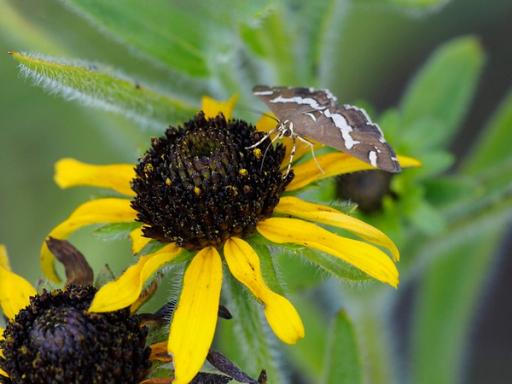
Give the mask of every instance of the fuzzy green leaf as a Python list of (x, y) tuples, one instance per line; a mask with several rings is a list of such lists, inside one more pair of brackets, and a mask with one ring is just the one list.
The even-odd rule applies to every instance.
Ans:
[(329, 331), (328, 344), (325, 356), (325, 368), (323, 384), (355, 384), (362, 383), (362, 366), (359, 349), (356, 338), (356, 334), (352, 323), (345, 311), (340, 311), (332, 321)]
[(92, 234), (103, 240), (117, 240), (128, 239), (130, 232), (136, 228), (141, 226), (141, 223), (137, 222), (130, 223), (115, 223), (103, 225), (96, 229)]
[[(305, 262), (299, 258), (303, 257), (308, 261), (314, 264), (338, 279), (356, 281), (368, 280), (369, 276), (354, 267), (335, 257), (320, 251), (310, 249), (305, 247), (287, 244), (285, 247), (280, 243), (278, 247), (272, 247), (275, 249), (274, 256), (279, 258), (282, 254), (288, 256), (279, 261), (281, 268), (286, 277), (287, 264), (296, 263), (303, 263)], [(308, 273), (312, 270), (308, 268), (303, 269), (304, 273)], [(314, 278), (318, 278), (314, 276), (311, 276), (307, 279)]]
[[(236, 350), (238, 358), (250, 375), (257, 376), (261, 369), (266, 369), (270, 382), (280, 383), (284, 382), (282, 375), (279, 358), (281, 351), (276, 348), (277, 342), (272, 333), (264, 322), (262, 313), (263, 309), (240, 283), (233, 278), (230, 273), (225, 273), (225, 278), (223, 286), (223, 292), (228, 299), (226, 305), (234, 317), (229, 323), (225, 325), (226, 331), (230, 338), (234, 338), (237, 340), (231, 340), (227, 342), (230, 349)], [(226, 337), (222, 340), (226, 342)]]
[[(473, 96), (484, 61), (484, 54), (478, 41), (472, 37), (462, 37), (443, 44), (430, 58), (420, 71), (410, 85), (401, 102), (402, 120), (402, 131), (420, 131), (407, 133), (419, 137), (424, 137), (432, 147), (440, 145), (446, 147), (455, 133), (466, 113)], [(431, 121), (433, 124), (419, 124), (418, 121)], [(420, 142), (422, 147), (424, 142)]]
[(19, 62), (21, 73), (50, 92), (58, 94), (70, 100), (77, 100), (84, 104), (123, 114), (138, 121), (142, 124), (162, 128), (171, 123), (188, 119), (197, 111), (194, 107), (177, 98), (161, 93), (139, 83), (135, 80), (96, 64), (83, 62), (70, 62), (63, 60), (39, 55), (13, 52), (12, 57)]
[(150, 5), (138, 0), (110, 1), (92, 0), (66, 0), (67, 4), (114, 39), (127, 45), (155, 63), (195, 76), (208, 76), (212, 67), (212, 61), (220, 60), (230, 50), (235, 46), (236, 29), (241, 22), (249, 20), (268, 5), (266, 0), (246, 2), (234, 6), (230, 1), (224, 0), (212, 2), (197, 0), (182, 2), (163, 0), (153, 0)]

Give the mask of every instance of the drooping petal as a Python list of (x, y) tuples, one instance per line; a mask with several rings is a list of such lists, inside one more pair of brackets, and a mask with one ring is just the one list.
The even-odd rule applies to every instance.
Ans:
[(26, 280), (20, 276), (0, 266), (0, 306), (5, 316), (11, 321), (19, 311), (29, 305), (31, 297), (37, 294), (36, 289)]
[(9, 262), (7, 250), (5, 246), (6, 245), (0, 244), (0, 267), (2, 267), (8, 270), (11, 270), (10, 264)]
[(109, 312), (128, 307), (136, 301), (141, 294), (145, 284), (150, 277), (165, 264), (176, 258), (182, 250), (174, 244), (168, 244), (157, 252), (140, 257), (137, 263), (131, 266), (117, 279), (106, 284), (97, 292), (89, 309), (89, 312)]
[(391, 239), (385, 234), (376, 228), (360, 220), (345, 214), (331, 207), (323, 205), (311, 203), (292, 196), (286, 196), (281, 198), (275, 210), (276, 213), (293, 216), (312, 221), (341, 228), (354, 233), (366, 240), (386, 248), (390, 251), (395, 261), (399, 261), (399, 250)]
[(134, 164), (122, 164), (100, 165), (87, 164), (71, 158), (65, 158), (58, 161), (55, 165), (55, 172), (54, 179), (58, 186), (62, 188), (66, 188), (78, 186), (91, 186), (111, 189), (123, 194), (130, 196), (135, 196), (130, 184), (131, 180), (135, 177)]
[(151, 239), (143, 236), (142, 229), (143, 228), (139, 227), (137, 228), (136, 228), (130, 232), (130, 238), (132, 242), (132, 252), (135, 254), (139, 252), (148, 244)]
[[(75, 231), (85, 226), (94, 224), (133, 222), (136, 217), (136, 212), (131, 208), (129, 200), (116, 198), (106, 198), (104, 199), (98, 199), (89, 201), (81, 205), (65, 220), (53, 229), (48, 236), (60, 239), (65, 239)], [(41, 263), (43, 273), (51, 280), (59, 283), (60, 279), (55, 271), (54, 258), (44, 241), (41, 250)]]
[(264, 306), (265, 315), (270, 326), (276, 335), (284, 342), (292, 344), (304, 337), (304, 327), (301, 318), (291, 303), (284, 297), (274, 292), (267, 286), (262, 277), (259, 257), (251, 246), (246, 242), (239, 238), (234, 237), (227, 240), (224, 247), (224, 255), (229, 268), (234, 277), (248, 288), (258, 299)]
[[(319, 156), (316, 161), (312, 159), (293, 168), (295, 174), (294, 178), (287, 187), (286, 191), (291, 191), (299, 189), (313, 182), (326, 178), (349, 173), (366, 170), (377, 169), (365, 162), (343, 152), (334, 152), (325, 155)], [(422, 164), (417, 160), (413, 158), (404, 156), (397, 156), (399, 162), (402, 168), (418, 167)]]
[(291, 243), (300, 244), (307, 247), (319, 250), (334, 256), (350, 264), (366, 273), (370, 276), (394, 287), (398, 286), (398, 271), (394, 263), (384, 252), (377, 248), (364, 242), (345, 238), (332, 233), (314, 224), (297, 219), (285, 218), (270, 218), (260, 222), (257, 226), (257, 229), (260, 234), (269, 240), (276, 243)]
[(222, 280), (222, 262), (219, 254), (215, 248), (207, 247), (198, 252), (193, 258), (185, 273), (183, 286), (178, 305), (172, 321), (169, 337), (168, 351), (173, 355), (175, 371), (175, 377), (174, 384), (185, 384), (191, 381), (204, 363), (213, 339), (218, 316), (218, 310)]
[(219, 101), (213, 98), (207, 96), (203, 96), (201, 101), (202, 109), (204, 113), (206, 118), (212, 118), (216, 116), (221, 113), (228, 119), (231, 117), (234, 106), (238, 100), (238, 96), (234, 95), (229, 99), (225, 101)]

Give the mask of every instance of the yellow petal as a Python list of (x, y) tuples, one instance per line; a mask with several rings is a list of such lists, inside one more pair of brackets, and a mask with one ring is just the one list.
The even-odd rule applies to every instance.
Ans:
[(168, 350), (174, 357), (175, 377), (173, 384), (185, 384), (190, 382), (199, 371), (205, 360), (213, 339), (218, 316), (218, 310), (222, 280), (222, 262), (219, 254), (214, 247), (207, 247), (198, 252), (193, 258), (185, 273), (183, 286), (178, 305), (172, 321), (169, 337)]
[(270, 326), (276, 335), (284, 342), (292, 344), (304, 337), (304, 327), (301, 318), (291, 303), (284, 297), (274, 292), (266, 285), (261, 274), (260, 261), (258, 255), (248, 243), (241, 239), (234, 237), (227, 240), (224, 247), (224, 255), (229, 268), (234, 277), (248, 288), (263, 304), (265, 308), (265, 315)]
[[(319, 156), (316, 161), (312, 159), (293, 168), (295, 176), (291, 183), (287, 187), (287, 191), (291, 191), (299, 189), (313, 182), (326, 178), (359, 171), (375, 169), (375, 167), (348, 154), (341, 152), (335, 152)], [(402, 168), (418, 167), (422, 164), (416, 159), (404, 156), (397, 156), (399, 162)], [(319, 165), (324, 172), (319, 169)]]
[(132, 252), (135, 254), (141, 251), (148, 243), (151, 239), (143, 236), (142, 229), (143, 228), (139, 227), (130, 232), (130, 236), (132, 243)]
[(289, 196), (281, 198), (279, 203), (275, 209), (276, 213), (293, 216), (312, 221), (341, 228), (354, 233), (358, 235), (362, 238), (373, 243), (387, 248), (391, 253), (395, 261), (399, 261), (399, 250), (391, 239), (385, 234), (376, 228), (360, 220), (345, 214), (331, 207), (307, 202), (295, 197)]
[(5, 246), (6, 245), (0, 244), (0, 267), (2, 267), (8, 270), (11, 270), (10, 264), (9, 262), (7, 250)]
[(389, 257), (382, 251), (375, 247), (363, 242), (342, 237), (332, 233), (314, 224), (297, 219), (283, 218), (270, 218), (260, 222), (257, 226), (258, 232), (269, 240), (276, 243), (291, 243), (300, 244), (307, 247), (319, 250), (334, 256), (350, 264), (366, 273), (370, 276), (394, 287), (398, 286), (398, 271), (395, 265)]
[(201, 104), (202, 104), (202, 110), (204, 113), (206, 118), (212, 118), (216, 116), (221, 112), (227, 118), (231, 117), (234, 106), (238, 100), (238, 96), (234, 95), (229, 99), (225, 101), (219, 101), (213, 98), (207, 96), (203, 96)]
[[(0, 341), (3, 340), (4, 340), (4, 330), (1, 326), (0, 328)], [(0, 376), (9, 377), (7, 373), (0, 368)], [(3, 359), (4, 355), (2, 349), (0, 349), (0, 357), (2, 357)]]
[(66, 188), (78, 186), (91, 186), (112, 189), (122, 194), (131, 196), (135, 195), (130, 186), (131, 180), (135, 177), (134, 164), (122, 164), (100, 165), (87, 164), (71, 158), (65, 158), (58, 161), (55, 165), (55, 172), (54, 179), (58, 186), (62, 188)]
[[(64, 239), (74, 232), (82, 227), (94, 224), (133, 222), (136, 217), (136, 212), (131, 208), (129, 200), (116, 198), (106, 198), (104, 199), (98, 199), (89, 201), (79, 206), (68, 218), (53, 229), (48, 235), (58, 239)], [(51, 280), (59, 283), (60, 279), (55, 271), (54, 256), (48, 249), (44, 241), (41, 250), (41, 263), (43, 273)]]
[(29, 298), (36, 295), (37, 293), (34, 287), (26, 280), (20, 276), (0, 266), (0, 306), (5, 316), (10, 320), (14, 319), (15, 315), (22, 309), (26, 307), (30, 304)]
[(256, 130), (264, 132), (268, 132), (273, 129), (276, 128), (279, 123), (278, 119), (277, 118), (272, 112), (268, 112), (268, 113), (263, 114), (257, 122), (256, 125)]
[(168, 244), (157, 252), (140, 257), (137, 263), (131, 266), (117, 279), (106, 284), (97, 292), (89, 309), (89, 312), (109, 312), (128, 307), (138, 299), (148, 279), (159, 269), (165, 264), (173, 260), (183, 250), (174, 244)]
[[(273, 129), (278, 125), (278, 120), (273, 113), (270, 112), (265, 114), (260, 118), (256, 124), (256, 130), (264, 132), (268, 132)], [(287, 167), (288, 165), (293, 144), (292, 140), (288, 137), (284, 137), (281, 143), (285, 146), (286, 150), (282, 163), (283, 168)], [(296, 150), (293, 161), (295, 161), (301, 158), (305, 154), (311, 151), (311, 147), (302, 142), (297, 139), (296, 146)], [(322, 147), (323, 145), (315, 141), (308, 139), (314, 146), (315, 150)]]

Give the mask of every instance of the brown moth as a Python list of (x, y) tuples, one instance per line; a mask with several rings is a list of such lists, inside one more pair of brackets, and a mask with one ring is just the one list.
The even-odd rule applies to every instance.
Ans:
[[(313, 144), (305, 138), (310, 138), (328, 146), (332, 147), (349, 154), (381, 170), (395, 173), (401, 170), (398, 160), (392, 148), (385, 140), (382, 132), (378, 125), (372, 122), (368, 115), (363, 109), (347, 104), (341, 105), (337, 103), (337, 99), (328, 89), (316, 90), (312, 88), (290, 87), (273, 87), (260, 85), (253, 88), (253, 94), (261, 99), (277, 117), (279, 121), (277, 127), (268, 133), (265, 138), (276, 132), (273, 141), (287, 136), (291, 137), (294, 143), (287, 172), (289, 172), (295, 151), (297, 139), (313, 148)], [(262, 140), (255, 144), (251, 148), (261, 144)]]

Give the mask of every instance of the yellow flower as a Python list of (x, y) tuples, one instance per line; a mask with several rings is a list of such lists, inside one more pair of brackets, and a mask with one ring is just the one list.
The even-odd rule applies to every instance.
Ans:
[[(262, 277), (259, 257), (247, 240), (255, 230), (264, 238), (274, 243), (297, 244), (327, 253), (352, 265), (374, 278), (394, 287), (398, 286), (398, 272), (394, 263), (399, 259), (399, 252), (392, 240), (379, 230), (333, 208), (308, 202), (284, 193), (298, 190), (318, 180), (340, 174), (372, 169), (372, 166), (343, 153), (331, 153), (317, 158), (321, 171), (314, 159), (293, 167), (293, 173), (284, 178), (281, 171), (286, 165), (291, 145), (272, 147), (268, 138), (260, 148), (248, 149), (251, 143), (264, 135), (242, 121), (229, 119), (235, 100), (220, 103), (210, 98), (203, 98), (203, 114), (185, 124), (185, 128), (167, 130), (166, 136), (152, 141), (152, 147), (134, 168), (133, 164), (97, 165), (86, 164), (73, 159), (62, 159), (56, 165), (55, 180), (60, 187), (87, 186), (109, 188), (127, 197), (97, 199), (82, 204), (63, 222), (51, 231), (50, 237), (64, 238), (83, 226), (97, 224), (143, 222), (144, 226), (131, 231), (133, 253), (139, 253), (152, 238), (167, 244), (156, 252), (144, 255), (119, 278), (100, 289), (90, 308), (91, 312), (111, 311), (131, 305), (136, 299), (152, 274), (177, 257), (185, 248), (196, 252), (186, 270), (179, 302), (171, 324), (168, 347), (174, 358), (175, 384), (188, 383), (199, 370), (207, 354), (215, 332), (223, 273), (222, 268), (223, 258), (232, 275), (248, 289), (263, 304), (265, 316), (272, 330), (282, 341), (292, 344), (304, 336), (304, 328), (299, 315), (288, 299), (272, 291)], [(43, 270), (50, 279), (57, 281), (52, 255), (43, 243), (41, 254)], [(329, 231), (318, 224), (340, 228), (354, 233), (365, 241), (342, 237)], [(275, 126), (275, 121), (264, 116), (256, 125), (258, 131), (267, 131)], [(418, 166), (418, 162), (410, 157), (398, 156), (402, 168)], [(309, 149), (298, 148), (297, 159)]]
[[(62, 383), (77, 382), (86, 375), (96, 382), (115, 380), (133, 384), (142, 382), (147, 376), (150, 363), (149, 357), (150, 347), (146, 347), (147, 330), (139, 319), (133, 316), (127, 308), (113, 313), (93, 314), (87, 312), (96, 291), (92, 284), (93, 277), (92, 271), (81, 254), (67, 242), (52, 240), (52, 250), (59, 248), (67, 253), (60, 252), (59, 258), (68, 260), (64, 262), (68, 279), (65, 289), (39, 292), (24, 278), (11, 271), (5, 247), (0, 244), (0, 307), (8, 322), (5, 329), (0, 328), (0, 383), (40, 382)], [(113, 334), (131, 340), (130, 344), (121, 344), (110, 336)], [(112, 359), (113, 355), (127, 357), (122, 362)]]

